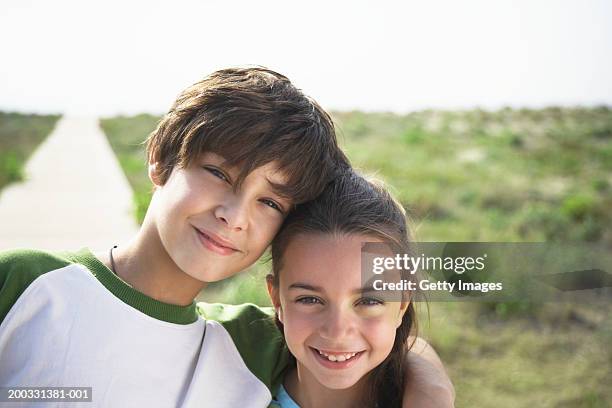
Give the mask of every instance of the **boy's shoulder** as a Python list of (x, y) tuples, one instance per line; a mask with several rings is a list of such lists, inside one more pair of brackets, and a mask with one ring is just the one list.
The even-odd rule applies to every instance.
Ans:
[[(246, 303), (237, 305), (218, 303), (197, 302), (198, 312), (204, 317), (224, 323), (235, 324), (246, 319), (252, 323), (270, 325), (274, 325), (274, 312), (272, 307), (263, 307), (250, 303)], [(265, 319), (265, 322), (258, 322), (258, 319)]]
[(59, 269), (71, 264), (70, 253), (52, 253), (44, 251), (31, 249), (16, 249), (0, 252), (0, 321), (1, 323), (12, 306), (26, 289), (34, 281), (48, 272)]
[(70, 253), (66, 252), (62, 253), (61, 252), (55, 253), (34, 249), (12, 249), (10, 250), (0, 251), (0, 274), (7, 274), (11, 272), (20, 271), (33, 276), (37, 276), (46, 272), (63, 267), (71, 263), (69, 258)]
[(273, 307), (262, 307), (252, 304), (230, 305), (226, 304), (201, 302), (197, 304), (197, 312), (207, 320), (214, 320), (221, 324), (228, 333), (249, 370), (259, 378), (263, 383), (267, 385), (273, 394), (281, 382), (284, 372), (290, 361), (289, 353), (281, 333), (275, 325)]
[(262, 307), (249, 303), (237, 305), (214, 303), (199, 302), (197, 305), (197, 311), (199, 315), (208, 320), (212, 320), (220, 323), (231, 336), (234, 342), (238, 346), (244, 344), (255, 345), (256, 342), (258, 347), (274, 350), (284, 347), (284, 341), (274, 322), (274, 313), (272, 307)]

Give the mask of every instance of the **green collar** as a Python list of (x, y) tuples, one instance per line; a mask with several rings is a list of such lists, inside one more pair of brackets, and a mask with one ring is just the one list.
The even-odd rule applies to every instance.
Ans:
[(195, 301), (186, 306), (181, 306), (165, 303), (152, 298), (138, 291), (130, 286), (116, 275), (97, 258), (93, 255), (89, 249), (84, 248), (67, 256), (72, 262), (81, 264), (87, 267), (98, 280), (103, 285), (114, 295), (122, 301), (145, 314), (156, 319), (177, 324), (190, 324), (195, 322), (198, 318)]

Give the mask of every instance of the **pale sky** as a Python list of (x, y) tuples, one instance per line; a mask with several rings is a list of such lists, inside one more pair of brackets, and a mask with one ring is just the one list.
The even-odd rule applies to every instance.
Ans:
[(0, 5), (0, 109), (36, 112), (65, 112), (110, 115), (120, 113), (165, 112), (180, 90), (216, 69), (237, 65), (254, 64), (267, 66), (284, 74), (328, 109), (390, 110), (400, 112), (428, 108), (460, 108), (539, 107), (547, 105), (612, 105), (612, 2), (605, 0), (543, 0), (311, 1), (132, 1), (5, 0)]

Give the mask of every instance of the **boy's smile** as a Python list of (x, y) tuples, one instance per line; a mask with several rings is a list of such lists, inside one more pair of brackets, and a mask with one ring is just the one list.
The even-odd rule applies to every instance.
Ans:
[(242, 252), (230, 241), (201, 228), (195, 227), (194, 228), (200, 239), (205, 247), (212, 251), (221, 255), (229, 255), (235, 252)]
[[(175, 168), (166, 183), (157, 187), (152, 204), (155, 208), (155, 224), (162, 244), (169, 256), (181, 271), (202, 282), (214, 282), (225, 278), (245, 269), (257, 260), (265, 250), (280, 227), (292, 203), (276, 194), (271, 185), (284, 183), (284, 177), (273, 162), (252, 170), (237, 190), (233, 184), (240, 169), (227, 167), (223, 157), (213, 153), (205, 153), (185, 168)], [(151, 178), (155, 182), (154, 172)]]

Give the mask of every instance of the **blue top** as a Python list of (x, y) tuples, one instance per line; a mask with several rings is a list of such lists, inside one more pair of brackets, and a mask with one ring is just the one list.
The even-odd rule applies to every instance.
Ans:
[(273, 401), (273, 406), (277, 406), (281, 408), (300, 408), (298, 404), (290, 397), (283, 385), (281, 385), (275, 399)]

